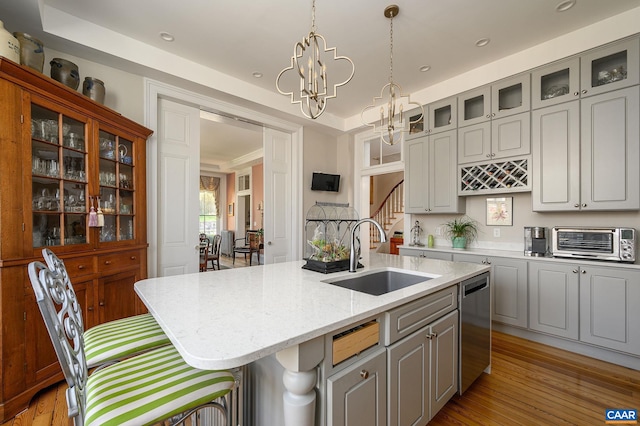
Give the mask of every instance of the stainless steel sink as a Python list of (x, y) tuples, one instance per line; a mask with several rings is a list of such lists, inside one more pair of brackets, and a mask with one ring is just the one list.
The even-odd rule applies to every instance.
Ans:
[(323, 282), (348, 289), (373, 295), (381, 295), (427, 281), (438, 276), (430, 276), (426, 274), (418, 274), (403, 272), (391, 269), (386, 269), (360, 273), (356, 275), (325, 280)]

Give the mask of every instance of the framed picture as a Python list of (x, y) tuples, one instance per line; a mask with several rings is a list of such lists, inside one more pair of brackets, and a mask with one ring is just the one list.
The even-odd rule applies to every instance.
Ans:
[(513, 220), (512, 210), (513, 206), (513, 197), (504, 197), (500, 198), (487, 198), (487, 203), (486, 226), (513, 226)]
[(234, 216), (234, 203), (230, 203), (228, 206), (228, 215), (230, 216)]

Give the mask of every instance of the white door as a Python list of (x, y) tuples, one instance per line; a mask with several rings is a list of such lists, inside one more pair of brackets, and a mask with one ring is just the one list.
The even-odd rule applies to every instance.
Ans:
[(158, 99), (158, 238), (158, 276), (166, 276), (197, 272), (199, 265), (198, 235), (199, 199), (200, 130), (199, 123), (199, 109), (163, 99)]
[(294, 255), (291, 251), (294, 204), (292, 200), (292, 181), (293, 177), (292, 150), (292, 134), (272, 129), (264, 128), (264, 190), (265, 194), (264, 229), (265, 252), (264, 257), (265, 264), (289, 261), (294, 259)]

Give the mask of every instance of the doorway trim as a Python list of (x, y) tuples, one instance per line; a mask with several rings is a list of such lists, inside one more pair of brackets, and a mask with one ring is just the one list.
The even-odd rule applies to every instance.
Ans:
[(158, 147), (157, 140), (158, 118), (158, 99), (163, 98), (211, 111), (219, 111), (226, 114), (259, 123), (266, 127), (277, 129), (291, 134), (292, 140), (291, 158), (293, 159), (292, 180), (292, 221), (291, 225), (292, 233), (291, 244), (289, 251), (292, 259), (299, 259), (301, 255), (302, 203), (302, 174), (303, 154), (302, 150), (303, 126), (246, 108), (151, 79), (144, 77), (144, 125), (155, 131), (147, 141), (147, 229), (148, 251), (147, 269), (148, 277), (156, 277), (158, 265), (158, 214), (157, 210), (158, 202)]

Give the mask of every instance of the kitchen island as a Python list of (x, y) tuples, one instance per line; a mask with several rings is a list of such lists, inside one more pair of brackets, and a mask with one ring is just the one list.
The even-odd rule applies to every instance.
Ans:
[[(356, 273), (341, 272), (328, 275), (302, 269), (303, 261), (298, 261), (244, 268), (148, 279), (135, 284), (136, 291), (188, 364), (200, 369), (223, 369), (243, 366), (275, 354), (278, 361), (285, 369), (284, 415), (286, 424), (311, 425), (315, 422), (316, 368), (325, 357), (324, 336), (335, 331), (429, 295), (489, 270), (488, 266), (382, 254), (372, 254), (361, 260), (365, 267)], [(322, 281), (343, 276), (354, 276), (381, 268), (390, 268), (424, 275), (430, 279), (415, 285), (377, 296), (346, 289)]]

